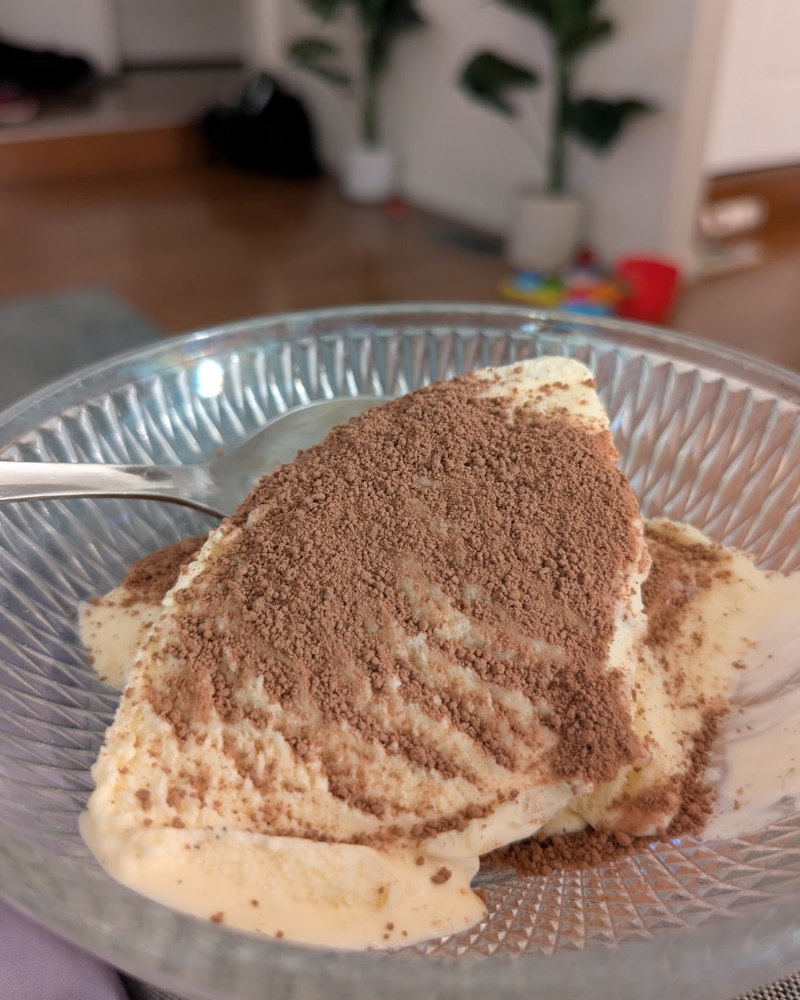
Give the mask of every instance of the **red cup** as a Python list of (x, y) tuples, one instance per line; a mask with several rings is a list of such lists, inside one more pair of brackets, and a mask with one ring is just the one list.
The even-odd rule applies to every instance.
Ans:
[(621, 317), (652, 323), (663, 323), (674, 301), (679, 287), (681, 275), (679, 268), (668, 260), (651, 257), (627, 256), (617, 264), (617, 273), (623, 286), (623, 296), (618, 302), (616, 308), (617, 314)]

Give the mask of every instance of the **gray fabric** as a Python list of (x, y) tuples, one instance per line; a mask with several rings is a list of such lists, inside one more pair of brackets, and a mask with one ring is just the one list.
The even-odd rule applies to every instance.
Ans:
[[(735, 1000), (800, 1000), (800, 972), (791, 976), (756, 990), (738, 996)], [(130, 1000), (179, 1000), (181, 999), (134, 979), (122, 977), (128, 992)]]
[[(735, 1000), (800, 1000), (800, 973), (798, 973), (751, 992), (739, 995)], [(179, 1000), (181, 999), (134, 979), (122, 977), (129, 994), (130, 1000)]]
[[(16, 912), (0, 900), (0, 999), (5, 1000), (125, 1000), (126, 994), (119, 976), (114, 970), (97, 959), (51, 934)], [(144, 1000), (154, 1000), (149, 995)]]
[(115, 354), (143, 346), (164, 336), (158, 327), (108, 290), (97, 287), (0, 302), (0, 410), (18, 399), (74, 370), (94, 363)]

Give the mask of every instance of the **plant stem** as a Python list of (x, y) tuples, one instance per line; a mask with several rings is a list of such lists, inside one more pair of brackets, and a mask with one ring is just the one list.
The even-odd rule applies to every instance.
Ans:
[(379, 145), (378, 102), (378, 76), (372, 64), (369, 40), (367, 43), (364, 64), (362, 103), (362, 141), (367, 146), (373, 147)]
[(547, 181), (547, 193), (551, 195), (563, 195), (565, 186), (566, 148), (566, 120), (569, 104), (571, 79), (569, 67), (563, 59), (560, 53), (556, 51), (555, 59), (556, 63), (555, 72), (553, 121), (552, 128), (552, 139), (549, 158)]

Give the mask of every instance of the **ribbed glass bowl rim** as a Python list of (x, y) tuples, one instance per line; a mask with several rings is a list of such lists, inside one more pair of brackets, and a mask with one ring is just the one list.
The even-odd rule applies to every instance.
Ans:
[[(172, 911), (133, 894), (119, 903), (120, 912), (136, 906), (139, 926), (151, 929), (138, 942), (121, 943), (108, 908), (100, 921), (68, 922), (51, 916), (45, 899), (32, 902), (20, 884), (0, 878), (0, 888), (5, 898), (44, 926), (138, 977), (193, 997), (263, 997), (265, 977), (274, 976), (284, 984), (279, 995), (303, 997), (306, 989), (324, 989), (327, 996), (434, 997), (520, 997), (609, 996), (639, 1000), (645, 990), (652, 998), (727, 998), (795, 971), (800, 964), (800, 892), (738, 909), (734, 920), (712, 921), (689, 930), (665, 931), (652, 940), (550, 955), (445, 958), (381, 952), (351, 953), (308, 948), (244, 934)], [(276, 314), (173, 337), (84, 368), (35, 392), (0, 413), (0, 454), (26, 433), (88, 399), (206, 355), (275, 340), (283, 341), (337, 332), (364, 333), (389, 326), (470, 327), (525, 333), (524, 324), (535, 324), (535, 332), (583, 336), (710, 370), (800, 407), (800, 375), (747, 354), (667, 329), (616, 320), (511, 306), (455, 303), (391, 303)], [(192, 941), (191, 960), (176, 970), (158, 945), (177, 934)], [(226, 988), (217, 977), (220, 953), (252, 969)], [(29, 864), (58, 870), (62, 860), (30, 846)], [(0, 819), (0, 839), (21, 849), (21, 840)], [(298, 988), (284, 992), (290, 982)]]

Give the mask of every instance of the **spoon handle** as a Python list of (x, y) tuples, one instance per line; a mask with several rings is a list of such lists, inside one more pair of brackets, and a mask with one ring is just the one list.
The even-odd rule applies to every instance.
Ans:
[(111, 497), (148, 498), (177, 503), (219, 516), (223, 515), (208, 501), (210, 478), (206, 468), (196, 465), (170, 466), (134, 466), (105, 464), (38, 462), (21, 462), (0, 460), (0, 502), (40, 499), (86, 497)]

